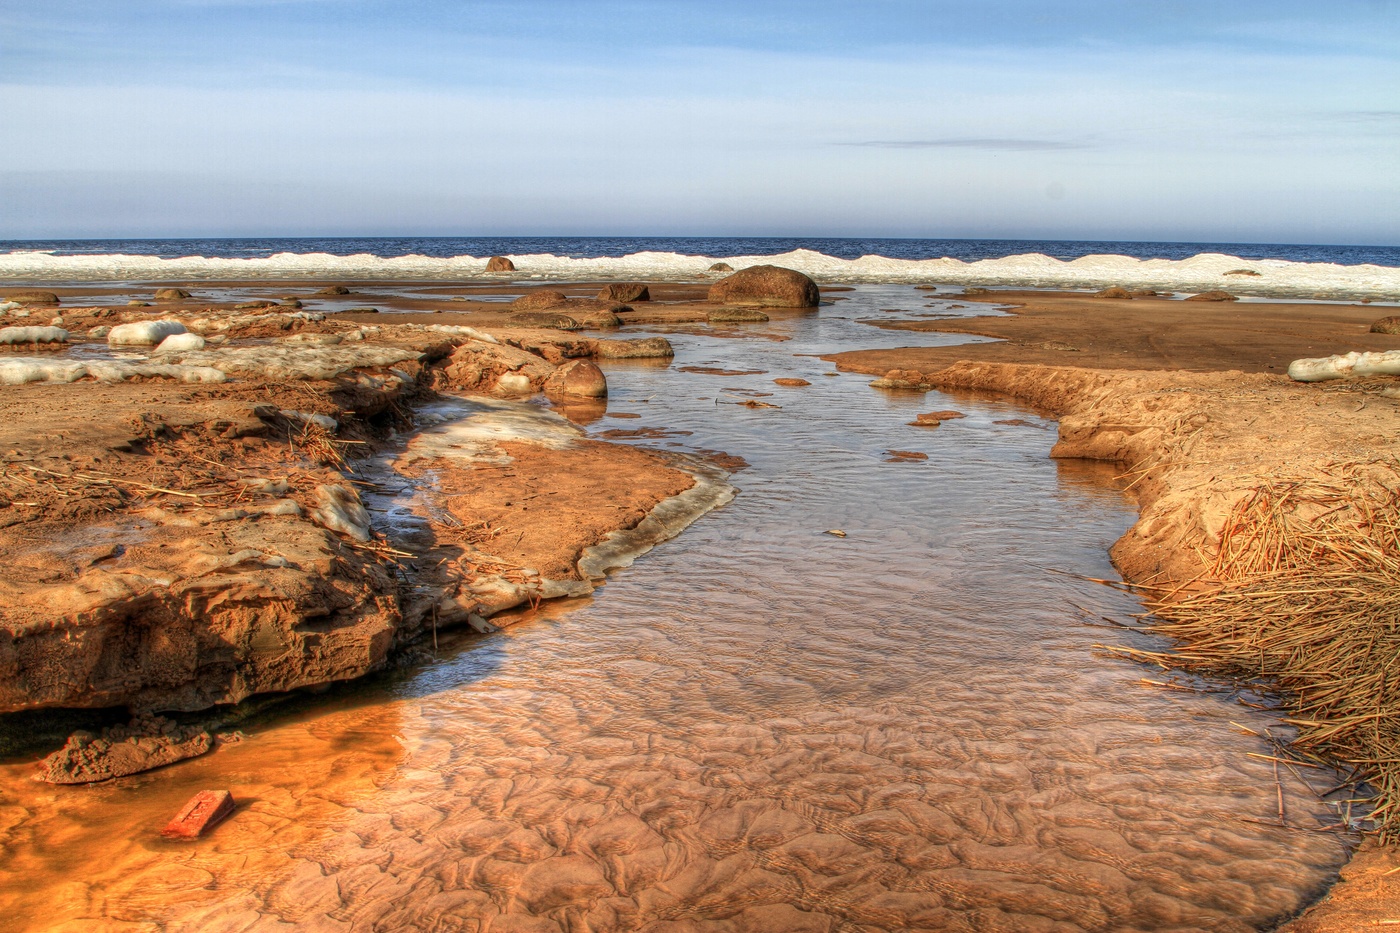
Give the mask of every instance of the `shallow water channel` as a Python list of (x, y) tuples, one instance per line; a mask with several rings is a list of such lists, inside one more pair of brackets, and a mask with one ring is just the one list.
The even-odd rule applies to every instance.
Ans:
[[(248, 727), (249, 740), (175, 768), (84, 789), (29, 784), (26, 764), (0, 766), (0, 912), (29, 930), (87, 917), (107, 921), (84, 929), (265, 930), (1013, 931), (1266, 929), (1316, 897), (1345, 858), (1345, 838), (1313, 830), (1336, 819), (1293, 773), (1259, 757), (1274, 749), (1239, 727), (1285, 735), (1274, 715), (1214, 693), (1144, 687), (1154, 672), (1095, 651), (1095, 643), (1143, 644), (1143, 637), (1102, 623), (1141, 611), (1132, 597), (1071, 575), (1113, 577), (1105, 552), (1134, 516), (1106, 465), (1048, 460), (1055, 425), (1007, 401), (880, 391), (809, 354), (941, 338), (871, 329), (859, 319), (929, 312), (927, 292), (868, 286), (809, 316), (743, 327), (748, 339), (670, 331), (679, 354), (672, 366), (610, 365), (609, 414), (587, 426), (590, 433), (653, 427), (693, 433), (639, 442), (723, 451), (746, 458), (735, 499), (610, 579), (594, 598), (546, 604), (497, 635), (444, 637), (433, 663), (296, 703)], [(234, 818), (197, 845), (161, 841), (155, 831), (196, 789), (227, 786), (244, 805)], [(935, 429), (907, 426), (918, 411), (966, 412)], [(680, 371), (686, 366), (758, 371), (743, 376)], [(889, 449), (926, 453), (928, 460), (888, 460)], [(775, 387), (774, 377), (804, 377), (808, 388)], [(1280, 791), (1291, 829), (1276, 828)], [(744, 408), (751, 397), (780, 407)]]

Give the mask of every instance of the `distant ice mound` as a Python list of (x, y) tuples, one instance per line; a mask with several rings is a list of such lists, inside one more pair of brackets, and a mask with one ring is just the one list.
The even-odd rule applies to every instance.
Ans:
[[(1120, 255), (1091, 255), (1065, 262), (1037, 252), (970, 262), (949, 258), (912, 260), (873, 255), (847, 260), (803, 248), (776, 255), (694, 256), (672, 252), (642, 251), (619, 257), (578, 258), (545, 253), (513, 256), (515, 281), (714, 281), (710, 269), (719, 260), (737, 270), (759, 265), (776, 265), (802, 272), (820, 283), (860, 283), (864, 282), (1099, 289), (1112, 285), (1193, 293), (1228, 288), (1234, 293), (1254, 297), (1400, 298), (1400, 268), (1368, 264), (1350, 265), (1270, 259), (1259, 260), (1208, 252), (1180, 260), (1142, 259)], [(500, 273), (484, 273), (484, 258), (466, 255), (449, 257), (349, 255), (286, 252), (258, 258), (158, 257), (117, 254), (68, 256), (33, 250), (0, 253), (0, 280), (45, 281), (337, 280), (500, 281)], [(1241, 276), (1241, 266), (1257, 275)]]

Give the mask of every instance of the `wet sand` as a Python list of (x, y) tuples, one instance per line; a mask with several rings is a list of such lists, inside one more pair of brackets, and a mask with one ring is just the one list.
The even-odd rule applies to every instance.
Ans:
[[(1115, 565), (1128, 580), (1170, 587), (1208, 579), (1224, 526), (1243, 499), (1264, 483), (1291, 483), (1366, 500), (1400, 488), (1397, 472), (1400, 381), (1390, 377), (1303, 385), (1281, 375), (1293, 359), (1400, 348), (1400, 336), (1368, 333), (1371, 323), (1394, 310), (1357, 304), (1184, 302), (1159, 299), (1105, 299), (1059, 293), (1007, 291), (968, 300), (997, 301), (1011, 313), (961, 320), (881, 325), (898, 330), (965, 333), (1000, 338), (998, 343), (846, 352), (825, 357), (846, 370), (893, 376), (944, 389), (963, 388), (1006, 394), (1033, 403), (1060, 420), (1060, 440), (1051, 456), (1118, 460), (1129, 466), (1142, 518), (1112, 549)], [(1388, 923), (1400, 916), (1400, 849), (1367, 844), (1325, 899), (1284, 929), (1294, 933), (1340, 933)]]
[[(1133, 580), (1188, 578), (1197, 548), (1209, 543), (1212, 525), (1245, 484), (1219, 483), (1217, 475), (1242, 466), (1248, 471), (1325, 472), (1318, 450), (1356, 458), (1393, 453), (1394, 402), (1376, 385), (1349, 389), (1300, 386), (1275, 375), (1293, 358), (1351, 350), (1400, 348), (1400, 338), (1365, 334), (1365, 327), (1387, 310), (1354, 306), (1307, 306), (1259, 303), (1215, 305), (1146, 299), (1123, 301), (1044, 293), (997, 293), (997, 300), (1026, 301), (1022, 310), (1007, 317), (899, 324), (900, 329), (954, 331), (1002, 338), (1008, 342), (946, 348), (858, 351), (831, 356), (843, 369), (881, 374), (893, 369), (915, 372), (941, 387), (1003, 392), (1029, 401), (1062, 419), (1060, 455), (1127, 461), (1139, 472), (1145, 520), (1114, 551), (1119, 567)], [(434, 323), (485, 326), (509, 321), (508, 313), (488, 301), (459, 302), (453, 298), (493, 295), (482, 289), (412, 289), (435, 294), (396, 295), (387, 282), (381, 292), (366, 284), (344, 299), (420, 313), (415, 315), (345, 314), (342, 323)], [(174, 394), (180, 398), (172, 407), (212, 405), (231, 394), (223, 389), (181, 389), (176, 393), (148, 384), (102, 391), (122, 398), (118, 424), (156, 409), (168, 425), (181, 423), (163, 412)], [(1393, 908), (1391, 889), (1372, 872), (1364, 876), (1373, 894), (1357, 903), (1344, 885), (1333, 895), (1332, 911), (1370, 909), (1377, 919)], [(634, 321), (678, 326), (705, 322), (704, 306), (656, 305), (635, 312)], [(34, 428), (20, 413), (42, 406), (38, 390), (9, 397), (14, 437), (32, 437)], [(183, 476), (191, 468), (178, 446), (169, 450), (171, 477), (156, 476), (152, 487), (211, 478)], [(1298, 931), (1355, 929), (1355, 919), (1330, 921), (1321, 913), (1297, 922)], [(502, 514), (494, 526), (534, 540), (522, 515)], [(244, 282), (246, 289), (293, 296), (299, 289)], [(70, 430), (44, 455), (71, 457)], [(1388, 849), (1362, 856), (1384, 870), (1394, 863)], [(205, 412), (201, 425), (237, 421), (233, 414)], [(672, 300), (697, 299), (697, 287), (676, 287)], [(562, 287), (572, 297), (588, 297), (597, 286)], [(72, 508), (67, 496), (55, 486), (55, 508)], [(228, 444), (241, 457), (261, 443)], [(15, 463), (33, 453), (16, 446)], [(80, 510), (65, 517), (72, 523), (89, 515)], [(1256, 428), (1261, 419), (1286, 430)], [(537, 551), (515, 557), (540, 562)], [(195, 300), (190, 311), (209, 306)]]

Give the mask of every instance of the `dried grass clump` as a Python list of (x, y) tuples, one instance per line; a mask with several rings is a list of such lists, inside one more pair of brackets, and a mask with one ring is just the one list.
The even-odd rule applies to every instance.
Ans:
[(1374, 790), (1372, 820), (1383, 841), (1400, 840), (1400, 491), (1376, 477), (1395, 477), (1394, 464), (1353, 464), (1340, 484), (1305, 482), (1264, 484), (1237, 507), (1225, 529), (1208, 589), (1155, 604), (1150, 630), (1178, 640), (1178, 650), (1150, 658), (1166, 665), (1195, 671), (1269, 678), (1285, 693), (1298, 734), (1293, 749), (1306, 756), (1349, 767)]

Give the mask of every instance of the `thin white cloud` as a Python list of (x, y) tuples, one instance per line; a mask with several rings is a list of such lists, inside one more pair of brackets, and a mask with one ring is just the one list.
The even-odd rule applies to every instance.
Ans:
[(1087, 143), (1047, 139), (985, 138), (943, 138), (915, 140), (876, 140), (840, 143), (840, 145), (874, 148), (903, 149), (967, 149), (989, 151), (1021, 152), (1075, 150), (1093, 148)]

